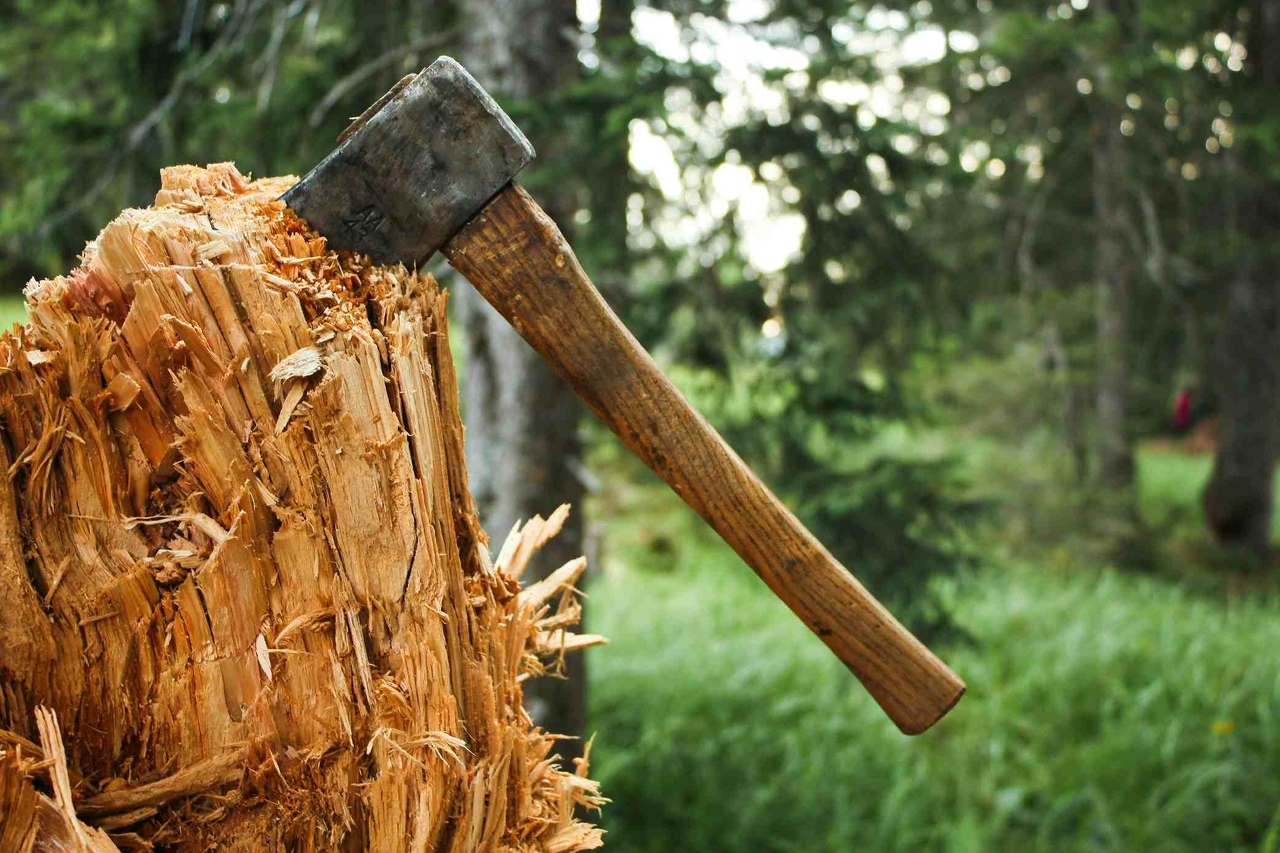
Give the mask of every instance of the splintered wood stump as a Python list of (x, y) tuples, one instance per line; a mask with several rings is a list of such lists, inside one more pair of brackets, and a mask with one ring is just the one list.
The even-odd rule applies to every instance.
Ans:
[(468, 489), (456, 384), (446, 328), (446, 297), (430, 276), (335, 253), (276, 199), (290, 179), (245, 180), (230, 164), (165, 169), (155, 208), (125, 211), (89, 246), (78, 271), (27, 287), (30, 324), (0, 339), (0, 502), (0, 850), (254, 850), (573, 851), (599, 847), (602, 833), (575, 813), (602, 802), (582, 760), (570, 773), (553, 756), (555, 737), (536, 728), (521, 705), (521, 681), (598, 638), (570, 633), (580, 613), (571, 585), (584, 567), (580, 559), (521, 591), (517, 579), (528, 558), (558, 530), (567, 508), (517, 529), (493, 561)]

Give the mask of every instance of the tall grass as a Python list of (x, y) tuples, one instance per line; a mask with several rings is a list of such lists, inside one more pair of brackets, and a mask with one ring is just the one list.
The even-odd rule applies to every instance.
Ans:
[(0, 330), (7, 330), (15, 323), (26, 323), (26, 313), (24, 303), (21, 294), (7, 294), (0, 297)]
[[(664, 574), (616, 566), (591, 592), (591, 628), (609, 635), (613, 644), (591, 657), (591, 721), (597, 735), (593, 766), (613, 802), (604, 812), (608, 848), (617, 851), (1023, 850), (1156, 851), (1258, 850), (1280, 819), (1280, 606), (1276, 601), (1198, 599), (1158, 580), (1098, 571), (986, 570), (950, 597), (961, 622), (974, 636), (973, 646), (948, 650), (947, 658), (969, 683), (969, 694), (943, 723), (917, 739), (899, 735), (843, 669), (730, 554), (705, 536), (690, 532), (673, 555), (680, 571)], [(638, 532), (622, 530), (617, 539), (625, 544)]]

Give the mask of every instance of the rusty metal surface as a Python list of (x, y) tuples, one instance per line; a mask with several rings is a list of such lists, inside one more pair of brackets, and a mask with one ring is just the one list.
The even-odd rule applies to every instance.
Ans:
[(438, 249), (534, 157), (534, 150), (521, 131), (471, 76), (453, 59), (442, 56), (397, 92), (337, 148), (281, 198), (337, 248), (367, 253), (377, 263), (421, 263)]

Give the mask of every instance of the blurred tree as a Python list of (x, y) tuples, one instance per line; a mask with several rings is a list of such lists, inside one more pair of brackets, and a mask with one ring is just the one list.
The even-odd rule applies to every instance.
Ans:
[[(563, 531), (541, 552), (529, 579), (544, 576), (581, 553), (583, 541), (580, 421), (582, 408), (572, 390), (490, 305), (466, 284), (458, 288), (467, 382), (464, 390), (468, 464), (486, 528), (499, 544), (514, 523), (548, 511), (547, 500), (572, 503), (575, 509)], [(538, 102), (557, 98), (579, 79), (576, 7), (573, 0), (484, 0), (463, 5), (463, 64), (496, 96), (525, 102), (524, 111), (531, 111)], [(566, 659), (567, 679), (541, 679), (527, 685), (526, 695), (531, 713), (540, 724), (554, 731), (581, 736), (585, 727), (585, 656), (575, 655)], [(571, 240), (577, 204), (574, 181), (538, 181), (535, 173), (531, 186), (541, 205)], [(568, 155), (568, 127), (539, 122), (540, 133), (519, 119), (536, 141), (540, 157), (553, 164)]]
[(1280, 4), (1255, 0), (1231, 15), (1223, 15), (1225, 42), (1244, 48), (1243, 74), (1230, 76), (1224, 90), (1231, 92), (1239, 142), (1227, 157), (1226, 175), (1231, 207), (1226, 244), (1233, 268), (1226, 270), (1217, 372), (1221, 426), (1213, 474), (1202, 496), (1209, 527), (1221, 542), (1245, 552), (1260, 563), (1270, 556), (1276, 458), (1280, 435), (1280, 281), (1280, 171), (1275, 158), (1280, 146), (1280, 123), (1274, 113), (1280, 94)]
[[(1192, 2), (1077, 0), (1067, 3), (982, 4), (960, 12), (935, 14), (946, 26), (981, 37), (938, 64), (942, 88), (949, 73), (956, 80), (953, 131), (965, 168), (987, 177), (987, 214), (973, 209), (968, 217), (1006, 236), (998, 248), (980, 241), (966, 248), (973, 267), (998, 271), (981, 292), (998, 303), (1002, 286), (1021, 300), (1023, 323), (1005, 327), (1005, 333), (1042, 340), (1048, 364), (1070, 363), (1062, 429), (1078, 470), (1085, 468), (1080, 387), (1095, 388), (1093, 469), (1098, 483), (1113, 492), (1133, 482), (1132, 435), (1168, 427), (1168, 399), (1178, 390), (1194, 390), (1199, 407), (1207, 399), (1221, 415), (1220, 448), (1203, 503), (1210, 528), (1220, 540), (1261, 558), (1269, 548), (1280, 385), (1276, 286), (1261, 270), (1273, 267), (1270, 153), (1277, 148), (1280, 130), (1260, 105), (1274, 98), (1267, 55), (1274, 6), (1215, 0)], [(1095, 282), (1095, 328), (1088, 341), (1074, 316), (1078, 283), (1091, 275)], [(1052, 242), (1041, 238), (1047, 222), (1060, 236)], [(1087, 171), (1090, 182), (1070, 180)]]
[(1113, 57), (1128, 55), (1126, 37), (1131, 24), (1112, 11), (1112, 0), (1092, 0), (1093, 31), (1101, 37), (1083, 44), (1081, 50), (1094, 79), (1091, 115), (1092, 171), (1094, 222), (1094, 252), (1098, 346), (1097, 355), (1098, 478), (1101, 485), (1112, 490), (1128, 492), (1134, 481), (1134, 455), (1130, 423), (1132, 367), (1133, 260), (1124, 243), (1126, 234), (1132, 233), (1133, 223), (1128, 202), (1130, 181), (1129, 149), (1121, 132), (1118, 103), (1122, 109), (1126, 80), (1117, 80), (1111, 68)]
[[(1141, 248), (1137, 245), (1134, 123), (1127, 102), (1136, 86), (1130, 62), (1139, 51), (1135, 5), (1099, 1), (1046, 7), (1040, 3), (1012, 4), (998, 12), (983, 6), (955, 23), (985, 38), (945, 64), (958, 81), (955, 131), (964, 169), (984, 173), (995, 200), (993, 225), (1006, 235), (999, 248), (977, 247), (978, 252), (995, 252), (996, 291), (1007, 287), (1019, 299), (1021, 322), (1007, 332), (1040, 340), (1051, 381), (1062, 385), (1062, 431), (1078, 480), (1092, 467), (1097, 484), (1119, 496), (1126, 513), (1133, 513), (1134, 433), (1135, 310), (1144, 294), (1138, 290)], [(1078, 319), (1085, 282), (1092, 279), (1092, 330)], [(1096, 438), (1092, 455), (1087, 448), (1085, 422), (1092, 412)], [(1084, 391), (1094, 389), (1094, 405), (1089, 408)], [(1085, 182), (1070, 179), (1083, 172), (1091, 178)]]

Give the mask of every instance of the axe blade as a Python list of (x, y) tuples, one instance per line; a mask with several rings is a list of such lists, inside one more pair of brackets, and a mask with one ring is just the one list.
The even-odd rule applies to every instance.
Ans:
[(282, 200), (328, 239), (333, 248), (368, 254), (376, 264), (402, 263), (412, 266), (424, 261), (440, 248), (535, 156), (534, 148), (517, 126), (462, 66), (449, 57), (441, 57), (403, 86), (317, 166), (282, 196)]

